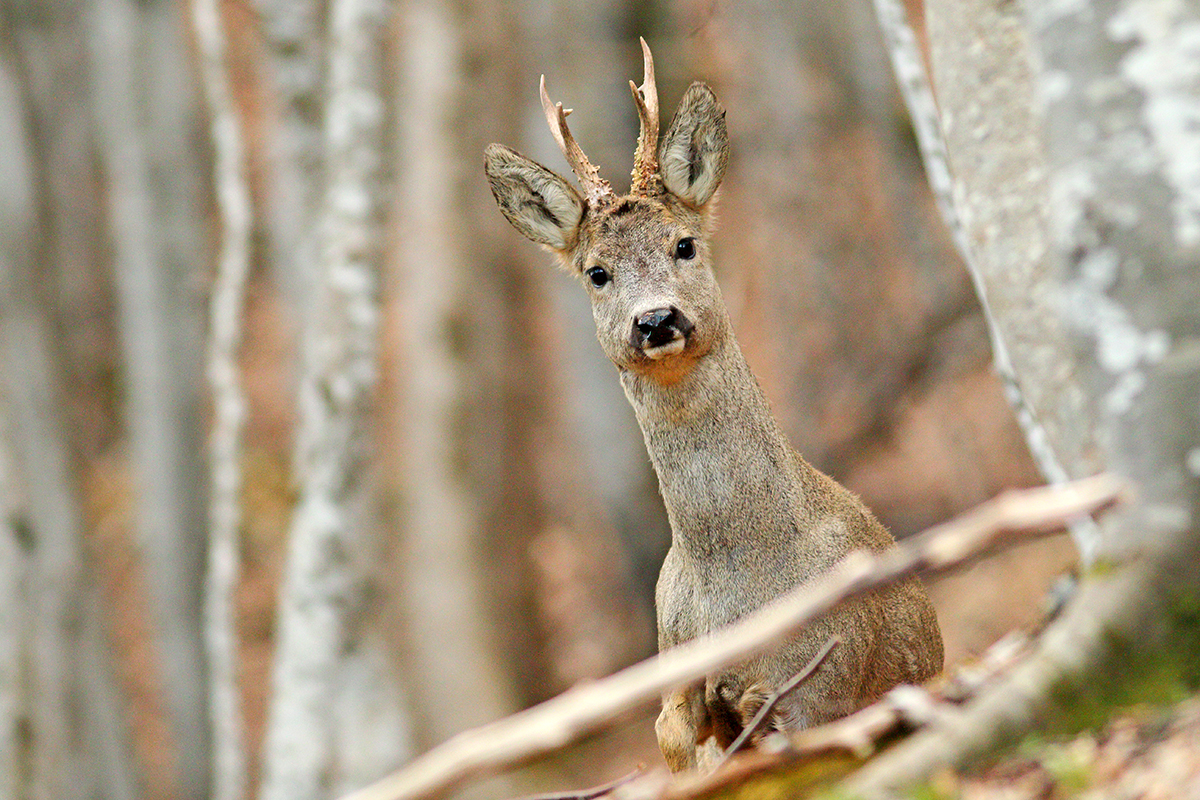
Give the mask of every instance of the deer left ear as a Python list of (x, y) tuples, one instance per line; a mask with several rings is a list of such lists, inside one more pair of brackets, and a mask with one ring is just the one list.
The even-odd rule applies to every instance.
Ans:
[(502, 145), (492, 144), (485, 149), (485, 171), (494, 196), (503, 214), (520, 233), (532, 241), (548, 246), (561, 253), (574, 246), (584, 208), (584, 201), (577, 191), (563, 178), (551, 170)]
[(693, 207), (701, 209), (712, 199), (724, 175), (729, 153), (729, 146), (724, 110), (710, 88), (703, 83), (697, 82), (691, 85), (685, 94), (666, 134), (661, 142), (659, 154), (660, 174), (667, 190)]

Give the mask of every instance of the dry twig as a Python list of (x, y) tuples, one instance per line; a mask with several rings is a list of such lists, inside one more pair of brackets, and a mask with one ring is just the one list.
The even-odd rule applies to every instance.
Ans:
[(720, 768), (735, 753), (739, 751), (756, 731), (760, 728), (776, 705), (788, 694), (809, 678), (823, 662), (829, 654), (842, 640), (836, 635), (830, 638), (804, 668), (776, 691), (763, 705), (752, 719), (725, 751), (714, 768)]
[(458, 735), (376, 783), (345, 796), (343, 800), (412, 800), (437, 796), (479, 775), (497, 772), (563, 746), (599, 728), (621, 714), (657, 699), (664, 691), (750, 657), (832, 609), (837, 603), (889, 584), (905, 576), (948, 569), (998, 547), (1060, 530), (1067, 520), (1107, 508), (1120, 498), (1125, 485), (1112, 476), (1102, 475), (1062, 485), (1006, 493), (956, 519), (922, 533), (881, 554), (853, 553), (820, 581), (799, 588), (733, 626), (634, 665), (607, 678), (576, 687), (535, 707)]

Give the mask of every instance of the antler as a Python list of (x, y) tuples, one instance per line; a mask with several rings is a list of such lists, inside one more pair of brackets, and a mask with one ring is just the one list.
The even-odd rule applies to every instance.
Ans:
[(561, 103), (552, 104), (545, 87), (545, 78), (542, 74), (540, 82), (540, 95), (543, 108), (552, 133), (569, 165), (575, 174), (584, 190), (589, 206), (602, 204), (613, 198), (614, 194), (610, 184), (599, 176), (599, 171), (588, 159), (573, 137), (565, 120), (570, 111), (564, 109)]
[(657, 92), (652, 55), (644, 38), (640, 38), (644, 62), (644, 80), (642, 86), (638, 87), (630, 80), (630, 86), (640, 119), (640, 132), (634, 159), (631, 194), (657, 194), (659, 190), (659, 182), (657, 156), (659, 125), (659, 113)]

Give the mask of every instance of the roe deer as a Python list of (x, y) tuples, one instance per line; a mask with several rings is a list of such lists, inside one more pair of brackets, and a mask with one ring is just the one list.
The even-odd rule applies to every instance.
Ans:
[[(553, 252), (566, 270), (580, 278), (589, 292), (601, 347), (615, 366), (645, 438), (670, 521), (672, 540), (656, 589), (659, 648), (666, 649), (729, 624), (826, 571), (853, 549), (880, 551), (894, 546), (894, 539), (851, 492), (804, 461), (788, 444), (737, 344), (713, 272), (709, 241), (716, 192), (726, 167), (729, 148), (723, 109), (707, 85), (692, 83), (660, 145), (658, 105), (651, 53), (643, 40), (644, 84), (631, 86), (641, 125), (629, 195), (617, 196), (580, 149), (566, 123), (567, 109), (550, 103), (542, 76), (541, 99), (552, 133), (583, 188), (582, 194), (558, 174), (506, 147), (494, 143), (486, 149), (486, 174), (501, 211), (521, 234)], [(941, 669), (944, 649), (934, 609), (919, 582), (913, 578), (840, 607), (770, 652), (666, 695), (655, 729), (664, 757), (674, 772), (709, 762), (714, 744), (725, 749), (779, 686), (798, 673), (833, 633), (842, 640), (810, 678), (775, 707), (766, 729), (792, 731), (850, 714), (900, 683), (925, 681)]]

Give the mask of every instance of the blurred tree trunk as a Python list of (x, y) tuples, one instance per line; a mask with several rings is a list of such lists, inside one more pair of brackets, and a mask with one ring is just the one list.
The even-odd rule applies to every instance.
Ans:
[(1124, 701), (1197, 689), (1200, 564), (1200, 315), (1200, 180), (1194, 164), (1200, 145), (1200, 69), (1196, 61), (1200, 10), (1180, 3), (1151, 8), (1138, 0), (1025, 8), (996, 0), (930, 3), (928, 18), (937, 88), (962, 215), (1027, 400), (1068, 476), (1077, 477), (1105, 468), (1131, 480), (1138, 494), (1124, 509), (1107, 516), (1082, 543), (1084, 553), (1105, 567), (1086, 577), (1079, 594), (1043, 636), (1038, 654), (975, 701), (870, 766), (851, 788), (873, 795), (926, 776), (941, 763), (957, 763), (1055, 720), (1076, 726)]
[(83, 0), (5, 0), (2, 13), (29, 118), (31, 155), (41, 177), (34, 198), (45, 243), (39, 263), (39, 292), (51, 314), (53, 345), (62, 364), (70, 446), (81, 459), (94, 458), (118, 439), (116, 337), (113, 310), (112, 276), (108, 268), (94, 120), (88, 100), (91, 88)]
[[(72, 461), (63, 428), (65, 413), (52, 347), (50, 317), (37, 290), (42, 281), (39, 260), (54, 252), (54, 239), (39, 221), (37, 200), (48, 179), (35, 157), (30, 119), (38, 115), (22, 101), (34, 87), (19, 84), (12, 30), (5, 24), (0, 61), (0, 390), (3, 413), (3, 506), (6, 536), (3, 551), (7, 613), (12, 624), (4, 626), (6, 692), (2, 734), (6, 798), (132, 798), (137, 794), (121, 713), (122, 701), (107, 655), (98, 595), (85, 575), (78, 489), (71, 479)], [(6, 24), (13, 8), (5, 7)]]
[(14, 462), (8, 447), (10, 425), (7, 408), (0, 407), (0, 517), (3, 521), (0, 525), (0, 800), (17, 800), (30, 794), (22, 779), (21, 767), (24, 756), (20, 733), (23, 722), (25, 698), (22, 663), (23, 646), (22, 635), (27, 628), (24, 600), (25, 582), (25, 560), (20, 539), (22, 532), (17, 523), (18, 498), (14, 478)]
[[(492, 245), (495, 222), (485, 182), (462, 165), (475, 163), (460, 154), (482, 151), (481, 107), (511, 108), (510, 54), (519, 50), (503, 32), (513, 30), (500, 4), (484, 1), (453, 8), (433, 1), (408, 4), (400, 23), (397, 119), (398, 230), (392, 269), (402, 339), (400, 400), (395, 425), (404, 450), (401, 460), (404, 477), (400, 567), (409, 664), (420, 746), (429, 747), (464, 729), (495, 719), (516, 709), (511, 679), (505, 672), (501, 640), (528, 622), (494, 608), (496, 577), (519, 582), (529, 534), (528, 522), (517, 517), (530, 509), (499, 504), (507, 477), (511, 491), (523, 491), (529, 476), (502, 474), (509, 455), (503, 393), (528, 376), (506, 342), (518, 298), (507, 258)], [(490, 554), (485, 533), (492, 515), (500, 515), (514, 536), (505, 555)], [(509, 120), (490, 134), (498, 136), (513, 124)]]
[(200, 58), (200, 76), (207, 108), (213, 152), (213, 179), (220, 232), (210, 299), (206, 372), (210, 386), (212, 419), (208, 448), (210, 482), (203, 618), (212, 755), (211, 800), (245, 800), (248, 774), (247, 749), (238, 672), (240, 645), (238, 637), (236, 598), (241, 573), (244, 476), (242, 468), (247, 404), (239, 358), (246, 307), (245, 294), (250, 263), (252, 214), (245, 159), (244, 128), (236, 108), (230, 77), (231, 63), (219, 0), (192, 0), (192, 32)]
[(173, 1), (134, 3), (129, 0), (96, 0), (88, 8), (95, 113), (103, 167), (108, 183), (108, 215), (118, 298), (118, 316), (128, 394), (126, 415), (138, 500), (138, 525), (151, 600), (181, 797), (202, 797), (208, 792), (209, 737), (200, 615), (204, 554), (204, 471), (199, 430), (201, 341), (199, 279), (207, 262), (199, 109), (189, 60), (179, 57), (185, 48), (183, 8)]
[(303, 315), (313, 304), (318, 272), (318, 242), (315, 224), (320, 208), (324, 173), (322, 135), (327, 37), (323, 24), (328, 3), (317, 0), (253, 0), (266, 49), (266, 70), (272, 91), (270, 138), (267, 145), (268, 179), (265, 195), (267, 254), (271, 275), (294, 313)]
[(326, 19), (327, 65), (321, 108), (323, 116), (322, 159), (326, 178), (316, 232), (320, 260), (315, 305), (306, 319), (294, 474), (300, 490), (290, 525), (285, 583), (281, 593), (272, 698), (266, 741), (262, 798), (284, 800), (318, 800), (376, 778), (407, 757), (407, 731), (396, 690), (385, 683), (388, 666), (371, 625), (369, 570), (372, 528), (365, 518), (361, 495), (368, 444), (363, 430), (378, 370), (379, 221), (384, 160), (383, 144), (387, 105), (382, 94), (384, 42), (388, 19), (387, 4), (373, 0), (333, 0)]

